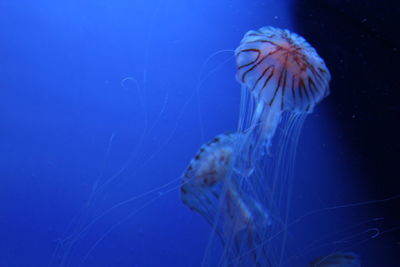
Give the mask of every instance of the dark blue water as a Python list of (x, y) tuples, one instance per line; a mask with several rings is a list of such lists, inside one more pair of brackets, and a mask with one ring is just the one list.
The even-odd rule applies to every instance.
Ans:
[[(200, 266), (211, 229), (203, 219), (182, 204), (179, 197), (179, 177), (201, 145), (219, 133), (236, 129), (239, 112), (240, 86), (235, 80), (235, 67), (233, 52), (245, 32), (266, 25), (297, 30), (293, 22), (293, 3), (273, 1), (154, 1), (12, 1), (2, 0), (0, 7), (0, 266), (11, 267), (74, 266)], [(348, 163), (353, 155), (341, 127), (332, 118), (333, 109), (323, 101), (307, 120), (300, 138), (293, 196), (293, 216), (305, 218), (291, 229), (291, 251), (288, 255), (288, 266), (304, 266), (315, 257), (339, 250), (354, 251), (368, 261), (362, 266), (392, 266), (389, 259), (385, 265), (379, 265), (383, 258), (374, 254), (384, 243), (374, 243), (375, 228), (379, 226), (380, 214), (368, 211), (369, 204), (352, 208), (331, 208), (340, 205), (347, 205), (372, 199), (362, 193), (362, 184), (352, 178), (364, 172)], [(166, 187), (151, 190), (169, 183)]]

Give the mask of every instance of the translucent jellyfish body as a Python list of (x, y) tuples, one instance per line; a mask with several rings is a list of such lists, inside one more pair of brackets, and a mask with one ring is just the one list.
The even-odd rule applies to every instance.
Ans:
[(266, 252), (263, 245), (264, 236), (267, 232), (270, 221), (268, 214), (259, 202), (249, 195), (242, 192), (235, 177), (231, 175), (231, 168), (235, 147), (241, 136), (236, 133), (220, 135), (201, 147), (199, 152), (191, 162), (182, 179), (181, 194), (182, 201), (193, 210), (199, 213), (208, 221), (222, 241), (224, 251), (222, 256), (223, 266), (266, 266), (267, 260)]
[(324, 62), (317, 53), (315, 49), (300, 36), (287, 30), (270, 27), (264, 27), (256, 31), (250, 31), (246, 33), (239, 46), (235, 51), (237, 67), (236, 78), (242, 86), (242, 99), (241, 116), (239, 124), (239, 131), (245, 132), (246, 136), (241, 151), (242, 157), (237, 167), (240, 171), (251, 173), (254, 167), (254, 161), (268, 149), (281, 118), (283, 112), (288, 111), (297, 117), (312, 112), (315, 105), (329, 94), (329, 88), (330, 74)]

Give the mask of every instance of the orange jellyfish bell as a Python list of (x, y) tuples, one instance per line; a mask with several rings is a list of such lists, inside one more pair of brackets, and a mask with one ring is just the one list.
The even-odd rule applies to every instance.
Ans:
[(182, 202), (193, 210), (198, 212), (210, 222), (212, 221), (216, 213), (218, 206), (220, 195), (222, 190), (221, 187), (230, 171), (235, 143), (241, 137), (235, 133), (217, 135), (213, 140), (202, 146), (197, 154), (191, 161), (189, 166), (182, 177), (181, 196)]
[(237, 74), (237, 80), (249, 90), (256, 99), (257, 102), (260, 101), (269, 106), (278, 105), (281, 111), (294, 111), (310, 113), (318, 102), (328, 95), (329, 91), (329, 86), (330, 74), (324, 62), (313, 47), (302, 37), (287, 30), (278, 29), (273, 27), (264, 27), (256, 31), (251, 31), (247, 32), (235, 52), (238, 69)]
[(242, 86), (242, 105), (238, 131), (244, 133), (243, 142), (237, 159), (234, 164), (234, 169), (245, 176), (251, 175), (254, 170), (255, 161), (262, 158), (265, 153), (269, 151), (272, 139), (285, 111), (289, 112), (290, 121), (295, 122), (296, 127), (289, 127), (292, 131), (297, 132), (293, 129), (300, 129), (306, 115), (312, 112), (316, 104), (329, 94), (329, 88), (330, 74), (324, 62), (313, 47), (300, 36), (287, 30), (270, 27), (264, 27), (258, 30), (246, 32), (239, 46), (235, 51), (237, 70), (236, 78)]

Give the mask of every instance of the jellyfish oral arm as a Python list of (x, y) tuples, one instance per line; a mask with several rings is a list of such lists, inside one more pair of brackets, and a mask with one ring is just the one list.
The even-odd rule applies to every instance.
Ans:
[(253, 113), (249, 128), (242, 129), (244, 135), (243, 140), (240, 144), (238, 156), (234, 164), (235, 171), (240, 173), (240, 175), (249, 176), (253, 173), (256, 162), (267, 153), (268, 153), (272, 138), (280, 121), (281, 113), (279, 102), (275, 102), (271, 105), (263, 101), (258, 101), (253, 111), (248, 111)]
[(265, 147), (267, 150), (270, 145), (271, 140), (274, 135), (276, 128), (279, 123), (281, 116), (281, 112), (276, 101), (272, 106), (263, 101), (259, 101), (256, 107), (252, 123), (253, 127), (250, 132), (254, 137), (258, 137), (254, 140), (258, 140), (257, 144), (255, 144), (257, 148)]

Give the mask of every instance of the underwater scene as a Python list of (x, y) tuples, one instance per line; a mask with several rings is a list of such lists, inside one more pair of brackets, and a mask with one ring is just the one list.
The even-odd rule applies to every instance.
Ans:
[(400, 4), (395, 1), (239, 0), (126, 0), (48, 1), (0, 0), (0, 267), (377, 267), (400, 267), (400, 92), (400, 31), (398, 24)]

